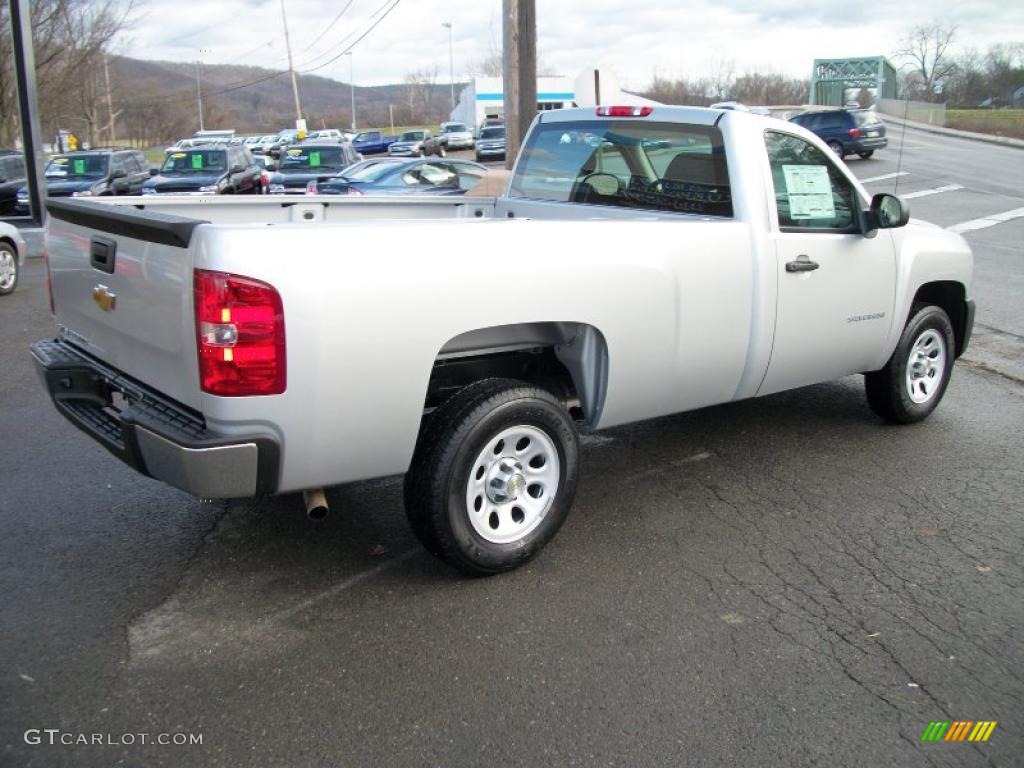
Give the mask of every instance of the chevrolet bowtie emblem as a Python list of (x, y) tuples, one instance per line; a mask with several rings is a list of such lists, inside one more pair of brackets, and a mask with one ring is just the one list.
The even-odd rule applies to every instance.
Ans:
[(115, 307), (116, 299), (116, 295), (103, 285), (99, 284), (94, 287), (92, 297), (96, 304), (103, 310), (107, 312), (112, 311)]

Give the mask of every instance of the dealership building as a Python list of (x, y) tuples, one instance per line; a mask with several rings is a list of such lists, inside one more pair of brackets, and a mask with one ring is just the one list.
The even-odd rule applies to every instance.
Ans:
[[(600, 89), (600, 103), (607, 104), (641, 106), (648, 105), (655, 106), (660, 103), (620, 90), (614, 75), (607, 71), (586, 69), (576, 79), (564, 77), (537, 77), (537, 110), (542, 111), (597, 104), (596, 89)], [(450, 120), (472, 126), (479, 126), (487, 118), (504, 116), (503, 92), (503, 79), (499, 77), (478, 77), (470, 80), (460, 93), (458, 102), (451, 114)]]

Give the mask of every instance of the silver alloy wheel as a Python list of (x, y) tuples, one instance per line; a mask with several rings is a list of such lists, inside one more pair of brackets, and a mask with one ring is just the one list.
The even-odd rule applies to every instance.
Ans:
[(914, 403), (923, 404), (932, 399), (940, 388), (944, 378), (947, 351), (944, 337), (936, 329), (926, 329), (916, 340), (910, 350), (907, 362), (905, 379), (908, 395)]
[(6, 291), (11, 289), (16, 278), (17, 270), (15, 259), (15, 255), (5, 248), (0, 248), (0, 290)]
[(471, 469), (467, 484), (466, 499), (467, 511), (472, 527), (480, 537), (492, 543), (505, 544), (519, 540), (531, 533), (544, 519), (556, 497), (560, 478), (560, 458), (554, 442), (543, 430), (532, 426), (522, 425), (506, 429), (490, 439), (478, 455)]

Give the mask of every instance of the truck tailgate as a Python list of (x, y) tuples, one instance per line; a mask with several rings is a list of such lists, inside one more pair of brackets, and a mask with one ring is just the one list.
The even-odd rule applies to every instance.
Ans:
[(91, 202), (49, 200), (48, 205), (47, 243), (50, 275), (59, 337), (117, 370), (196, 410), (200, 400), (192, 290), (192, 232), (201, 221), (136, 209), (123, 204), (116, 206)]

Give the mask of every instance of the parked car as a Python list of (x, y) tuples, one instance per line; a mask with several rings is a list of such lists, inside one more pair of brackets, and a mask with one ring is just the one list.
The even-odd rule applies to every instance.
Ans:
[(12, 150), (0, 150), (0, 216), (8, 216), (16, 213), (17, 191), (25, 185), (25, 161), (23, 152)]
[[(149, 165), (142, 151), (131, 149), (96, 149), (62, 154), (53, 157), (44, 169), (44, 177), (47, 197), (74, 197), (139, 195), (149, 176)], [(28, 215), (30, 210), (27, 187), (22, 186), (17, 192), (16, 211), (19, 215)]]
[(272, 175), (268, 187), (268, 192), (274, 194), (304, 194), (309, 184), (329, 177), (358, 162), (360, 158), (350, 142), (317, 141), (311, 142), (305, 141), (286, 148), (281, 154), (277, 172)]
[[(972, 253), (961, 235), (910, 218), (898, 196), (872, 196), (817, 136), (794, 124), (741, 112), (693, 108), (608, 106), (547, 111), (534, 118), (504, 197), (435, 197), (290, 201), (265, 196), (230, 206), (216, 200), (189, 210), (154, 199), (145, 209), (93, 200), (50, 201), (46, 228), (58, 336), (32, 345), (36, 365), (58, 411), (132, 467), (203, 498), (232, 498), (303, 491), (310, 514), (326, 510), (322, 487), (405, 473), (404, 500), (412, 530), (430, 552), (469, 574), (487, 575), (521, 566), (552, 540), (569, 513), (579, 477), (601, 484), (617, 481), (598, 472), (581, 474), (577, 428), (601, 429), (864, 373), (868, 405), (886, 422), (919, 423), (938, 407), (973, 326)], [(147, 270), (115, 268), (123, 253), (133, 262), (144, 253)], [(598, 145), (562, 140), (575, 132), (600, 135)], [(876, 448), (907, 437), (877, 429)], [(108, 242), (107, 252), (93, 253), (92, 237)], [(834, 418), (821, 428), (844, 429)], [(648, 151), (650, 140), (671, 142)]]
[(285, 129), (278, 133), (274, 138), (270, 146), (266, 151), (270, 154), (277, 156), (283, 147), (289, 146), (299, 141), (299, 131), (295, 129)]
[(506, 137), (504, 125), (481, 128), (475, 144), (476, 161), (505, 159), (506, 149)]
[(4, 222), (0, 222), (0, 296), (12, 293), (16, 288), (21, 268), (23, 265), (27, 250), (26, 242), (18, 229), (12, 225)]
[(437, 155), (443, 157), (445, 156), (445, 149), (443, 144), (438, 138), (434, 137), (431, 130), (422, 129), (403, 132), (393, 144), (389, 147), (388, 152), (390, 156), (400, 157)]
[(348, 140), (347, 134), (337, 129), (320, 129), (307, 134), (303, 141), (329, 141), (340, 142)]
[(274, 144), (276, 136), (272, 135), (265, 135), (259, 137), (253, 144), (249, 146), (250, 150), (254, 155), (267, 153)]
[(276, 159), (268, 155), (262, 154), (253, 154), (253, 159), (260, 169), (260, 186), (262, 194), (268, 194), (270, 181), (272, 177), (278, 168)]
[(152, 177), (148, 179), (142, 189), (142, 195), (181, 194), (203, 195), (224, 194), (258, 194), (262, 192), (260, 167), (255, 161), (251, 153), (244, 146), (219, 144), (201, 146), (178, 152), (168, 153), (162, 166), (152, 171)]
[(863, 159), (868, 159), (878, 150), (887, 147), (886, 127), (874, 111), (857, 109), (839, 109), (803, 112), (789, 118), (790, 121), (807, 129), (822, 138), (840, 159), (849, 154), (857, 154)]
[(448, 150), (457, 149), (473, 148), (474, 144), (474, 137), (473, 133), (464, 123), (454, 122), (446, 122), (441, 124), (440, 129), (440, 139)]
[(362, 155), (368, 155), (388, 152), (391, 145), (398, 139), (393, 136), (386, 136), (380, 131), (364, 131), (355, 135), (352, 142), (356, 150)]
[(414, 195), (418, 194), (463, 195), (478, 185), (487, 174), (486, 166), (464, 160), (382, 158), (363, 161), (317, 184), (314, 192), (320, 194), (357, 195)]

